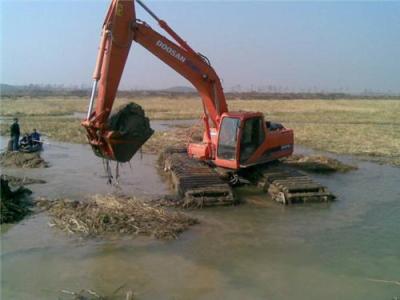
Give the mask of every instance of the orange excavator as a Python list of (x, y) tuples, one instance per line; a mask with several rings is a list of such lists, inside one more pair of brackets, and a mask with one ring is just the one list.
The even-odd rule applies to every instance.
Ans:
[[(89, 142), (96, 155), (111, 160), (122, 162), (129, 161), (148, 138), (135, 138), (131, 136), (125, 136), (108, 126), (108, 122), (124, 67), (133, 41), (141, 45), (158, 58), (189, 81), (197, 90), (201, 98), (204, 111), (203, 119), (204, 129), (203, 139), (201, 143), (190, 143), (187, 148), (187, 155), (192, 158), (209, 162), (218, 167), (235, 170), (261, 164), (291, 155), (293, 151), (293, 131), (282, 126), (265, 121), (262, 112), (229, 112), (220, 79), (206, 57), (192, 49), (166, 22), (160, 19), (140, 0), (113, 0), (109, 8), (104, 22), (95, 70), (93, 77), (94, 81), (87, 116), (82, 124), (86, 129)], [(156, 20), (158, 24), (170, 37), (165, 37), (153, 29), (146, 23), (136, 17), (135, 3), (139, 5)], [(97, 100), (96, 94), (98, 84)]]

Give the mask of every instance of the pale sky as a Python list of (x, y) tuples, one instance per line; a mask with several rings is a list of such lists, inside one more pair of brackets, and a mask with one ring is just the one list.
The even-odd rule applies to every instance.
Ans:
[[(208, 57), (222, 80), (224, 88), (228, 90), (239, 86), (243, 89), (279, 86), (282, 90), (297, 91), (316, 90), (358, 92), (369, 91), (400, 93), (400, 2), (332, 2), (202, 1), (144, 1), (160, 18), (165, 20), (195, 49)], [(15, 0), (1, 0), (1, 83), (14, 84), (43, 84), (90, 85), (97, 52), (101, 27), (109, 2), (100, 0), (33, 0), (29, 1)], [(120, 88), (153, 89), (190, 85), (185, 80), (137, 44), (133, 44)], [(144, 20), (157, 30), (163, 32), (157, 25), (142, 9), (137, 8), (137, 17)]]

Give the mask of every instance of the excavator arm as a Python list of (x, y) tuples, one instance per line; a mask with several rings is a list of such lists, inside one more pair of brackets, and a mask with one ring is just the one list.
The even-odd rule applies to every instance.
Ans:
[[(197, 90), (202, 100), (204, 110), (205, 138), (205, 143), (211, 144), (209, 120), (213, 123), (213, 127), (219, 128), (221, 114), (228, 110), (220, 79), (206, 58), (192, 49), (182, 38), (171, 29), (165, 21), (161, 20), (145, 5), (139, 0), (113, 0), (110, 6), (104, 22), (98, 56), (93, 76), (94, 80), (87, 117), (81, 124), (86, 128), (89, 141), (97, 155), (111, 160), (126, 161), (130, 159), (145, 141), (129, 140), (125, 139), (116, 132), (107, 128), (107, 122), (113, 106), (119, 84), (132, 42), (136, 42), (142, 46), (189, 81)], [(142, 6), (172, 38), (172, 40), (158, 33), (144, 22), (136, 19), (135, 2)], [(123, 149), (124, 154), (120, 155), (118, 149)], [(98, 88), (97, 100), (96, 95), (97, 84)]]
[(205, 58), (194, 52), (181, 47), (172, 41), (158, 33), (145, 23), (135, 22), (135, 33), (134, 40), (140, 44), (165, 63), (188, 80), (196, 88), (200, 95), (207, 113), (215, 126), (218, 126), (221, 114), (227, 111), (227, 107), (224, 96), (221, 84), (219, 79), (213, 68), (209, 65)]

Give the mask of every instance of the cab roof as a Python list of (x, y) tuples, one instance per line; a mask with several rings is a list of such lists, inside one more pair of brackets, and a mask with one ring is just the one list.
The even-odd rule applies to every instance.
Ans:
[(251, 112), (241, 111), (237, 111), (235, 112), (229, 112), (222, 114), (222, 117), (225, 117), (238, 118), (242, 120), (255, 117), (263, 117), (263, 114), (260, 112)]

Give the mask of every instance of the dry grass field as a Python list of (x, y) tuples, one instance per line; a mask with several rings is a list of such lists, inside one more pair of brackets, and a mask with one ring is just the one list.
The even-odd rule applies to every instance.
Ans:
[[(337, 153), (359, 155), (376, 161), (400, 166), (400, 101), (394, 100), (347, 100), (232, 100), (227, 102), (231, 111), (243, 110), (263, 112), (269, 120), (281, 122), (295, 130), (296, 143), (316, 149)], [(19, 116), (22, 131), (29, 131), (34, 127), (51, 139), (66, 142), (82, 143), (86, 142), (83, 129), (79, 126), (80, 120), (72, 115), (77, 112), (84, 113), (87, 108), (87, 99), (78, 98), (66, 99), (45, 98), (41, 99), (1, 100), (1, 113), (2, 119), (1, 134), (6, 136), (11, 120), (7, 117)], [(172, 99), (159, 97), (132, 100), (143, 106), (149, 119), (188, 119), (199, 118), (202, 112), (201, 100), (195, 98), (187, 99)], [(149, 142), (146, 149), (154, 149), (154, 144), (160, 139), (168, 143), (168, 134), (165, 139), (161, 134), (156, 134)], [(131, 99), (119, 99), (116, 103), (116, 107), (122, 104), (132, 101)]]

